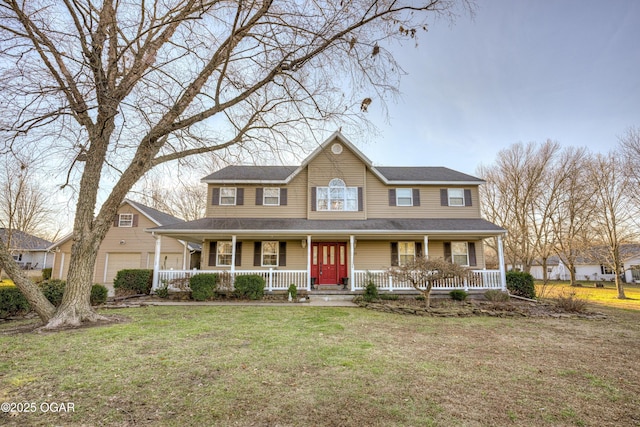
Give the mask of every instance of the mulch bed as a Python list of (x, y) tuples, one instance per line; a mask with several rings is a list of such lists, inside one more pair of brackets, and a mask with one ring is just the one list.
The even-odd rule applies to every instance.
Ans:
[(360, 306), (369, 309), (384, 312), (399, 314), (438, 317), (458, 317), (481, 316), (504, 317), (539, 317), (562, 318), (607, 319), (605, 314), (588, 310), (581, 312), (569, 312), (561, 309), (551, 302), (533, 302), (517, 300), (511, 300), (507, 302), (494, 302), (477, 299), (471, 299), (464, 301), (456, 301), (445, 299), (432, 299), (430, 307), (426, 306), (425, 301), (410, 298), (394, 300), (377, 300), (368, 302), (361, 299), (354, 301)]

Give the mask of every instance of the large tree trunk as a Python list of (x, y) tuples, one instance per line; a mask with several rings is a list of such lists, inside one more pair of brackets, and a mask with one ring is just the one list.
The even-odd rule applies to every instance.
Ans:
[(26, 276), (15, 262), (13, 258), (2, 241), (0, 239), (0, 265), (7, 273), (7, 274), (25, 297), (33, 310), (37, 313), (44, 324), (55, 314), (55, 308), (46, 298), (37, 286)]
[(96, 313), (90, 302), (91, 289), (93, 282), (94, 268), (98, 249), (102, 239), (97, 239), (94, 235), (90, 237), (74, 242), (64, 295), (60, 306), (44, 328), (53, 329), (78, 326), (86, 322), (95, 322), (101, 320), (109, 319)]

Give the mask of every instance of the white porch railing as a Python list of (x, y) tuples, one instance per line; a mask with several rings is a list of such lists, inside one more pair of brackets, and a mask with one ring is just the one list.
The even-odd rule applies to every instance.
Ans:
[[(502, 284), (500, 270), (473, 270), (470, 278), (466, 279), (455, 278), (440, 280), (433, 285), (433, 290), (447, 290), (462, 289), (466, 291), (471, 290), (475, 290), (502, 289)], [(354, 290), (361, 290), (365, 288), (369, 279), (373, 280), (379, 290), (391, 291), (400, 290), (414, 290), (412, 283), (394, 281), (393, 277), (385, 270), (355, 270), (353, 283), (351, 289)]]
[(158, 283), (153, 284), (152, 291), (166, 284), (171, 290), (189, 290), (189, 279), (192, 275), (207, 273), (215, 273), (227, 277), (233, 282), (236, 276), (255, 274), (265, 278), (265, 291), (283, 290), (287, 290), (291, 284), (296, 285), (298, 289), (307, 289), (307, 270), (280, 270), (270, 269), (268, 270), (239, 270), (232, 273), (227, 270), (158, 270)]

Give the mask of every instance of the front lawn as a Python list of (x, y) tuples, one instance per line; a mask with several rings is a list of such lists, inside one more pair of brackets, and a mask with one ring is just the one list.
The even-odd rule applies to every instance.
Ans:
[[(106, 326), (51, 333), (17, 332), (35, 321), (0, 322), (0, 403), (35, 403), (36, 412), (0, 413), (0, 425), (93, 425), (142, 426), (259, 425), (306, 426), (471, 425), (490, 426), (535, 425), (637, 425), (640, 421), (640, 375), (636, 358), (640, 351), (640, 313), (610, 309), (606, 320), (473, 317), (465, 318), (434, 318), (388, 314), (358, 308), (202, 306), (163, 306), (106, 311), (124, 317), (126, 321)], [(54, 403), (65, 403), (64, 411), (46, 411)]]
[[(640, 285), (636, 284), (624, 284), (624, 288), (627, 299), (621, 300), (617, 298), (618, 294), (614, 282), (602, 282), (580, 281), (580, 286), (571, 287), (567, 281), (549, 281), (546, 286), (540, 281), (536, 281), (536, 293), (539, 297), (546, 298), (552, 298), (561, 295), (567, 295), (574, 292), (576, 297), (585, 299), (589, 302), (602, 306), (616, 307), (625, 309), (640, 310)], [(604, 284), (604, 288), (596, 288), (596, 283)]]
[(0, 280), (0, 286), (15, 286), (14, 282), (10, 279), (7, 278), (5, 279)]

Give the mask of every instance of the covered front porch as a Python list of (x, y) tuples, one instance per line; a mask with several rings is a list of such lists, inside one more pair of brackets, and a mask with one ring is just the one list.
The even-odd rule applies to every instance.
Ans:
[[(380, 291), (388, 292), (403, 291), (416, 291), (410, 282), (397, 282), (388, 272), (388, 266), (392, 265), (394, 256), (399, 259), (404, 256), (428, 256), (443, 257), (446, 253), (444, 240), (455, 238), (462, 241), (464, 237), (475, 242), (474, 246), (481, 242), (479, 236), (456, 236), (398, 235), (378, 237), (356, 235), (342, 236), (326, 233), (322, 235), (293, 236), (255, 235), (209, 235), (201, 238), (205, 252), (202, 257), (203, 263), (200, 269), (184, 270), (161, 270), (159, 264), (162, 236), (154, 234), (156, 242), (153, 282), (153, 290), (167, 285), (170, 289), (187, 288), (189, 277), (203, 273), (216, 273), (227, 278), (232, 287), (236, 276), (254, 274), (259, 275), (265, 279), (265, 291), (270, 292), (286, 291), (292, 283), (300, 290), (321, 290), (329, 284), (333, 290), (338, 284), (346, 292), (356, 293), (363, 290), (369, 281), (373, 281)], [(466, 291), (496, 289), (506, 290), (505, 273), (503, 267), (492, 271), (484, 268), (484, 259), (474, 253), (470, 277), (463, 279), (454, 278), (439, 281), (434, 285), (433, 290), (446, 290), (461, 289)], [(500, 266), (504, 266), (502, 251), (502, 235), (497, 235)], [(411, 251), (398, 253), (398, 242), (403, 244), (410, 243)], [(266, 249), (264, 242), (275, 243), (268, 248), (279, 247), (279, 253), (273, 254)], [(255, 248), (253, 254), (246, 249)], [(226, 253), (222, 246), (229, 248)], [(286, 254), (287, 262), (283, 263)], [(480, 243), (478, 251), (482, 250)]]

